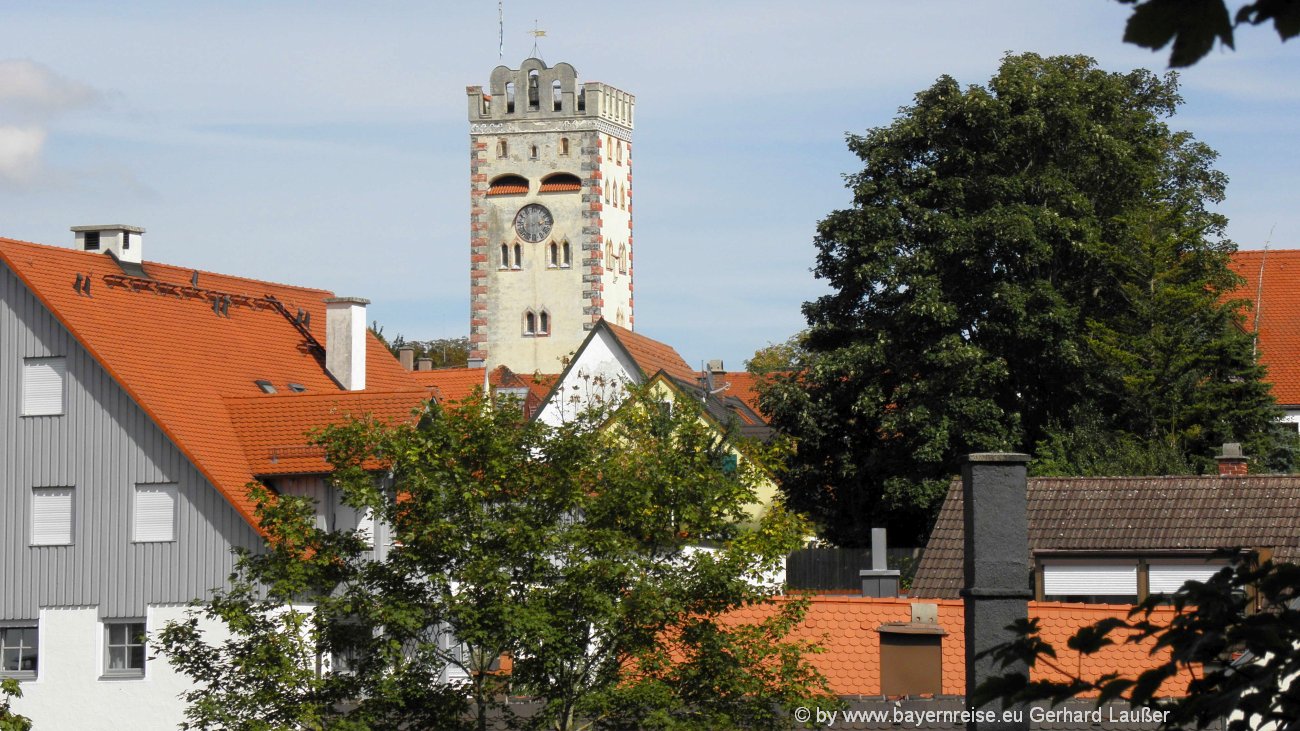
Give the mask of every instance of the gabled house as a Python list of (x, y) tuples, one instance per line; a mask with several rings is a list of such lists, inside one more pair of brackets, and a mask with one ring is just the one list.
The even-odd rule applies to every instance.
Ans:
[(331, 292), (199, 271), (143, 260), (143, 229), (127, 226), (77, 227), (75, 250), (0, 238), (0, 577), (0, 675), (22, 679), (24, 696), (14, 707), (42, 728), (175, 728), (183, 713), (177, 693), (188, 685), (162, 661), (150, 658), (140, 637), (183, 615), (185, 604), (224, 584), (233, 567), (231, 548), (261, 545), (246, 485), (259, 479), (280, 491), (317, 497), (321, 521), (336, 527), (365, 526), (366, 517), (346, 510), (327, 493), (323, 455), (304, 435), (308, 429), (366, 413), (390, 419), (407, 418), (429, 395), (366, 329), (365, 300), (334, 297)]
[[(1245, 458), (1226, 447), (1217, 476), (1029, 478), (1027, 486), (1030, 572), (1024, 579), (1037, 599), (1112, 604), (1134, 603), (1150, 594), (1175, 591), (1189, 580), (1205, 580), (1240, 554), (1247, 559), (1300, 560), (1300, 475), (1245, 475)], [(919, 598), (958, 598), (963, 568), (963, 501), (960, 483), (954, 483), (947, 495), (916, 572), (910, 593)]]

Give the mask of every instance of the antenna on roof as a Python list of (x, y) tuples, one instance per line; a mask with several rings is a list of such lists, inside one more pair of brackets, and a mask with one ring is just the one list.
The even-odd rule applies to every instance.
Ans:
[(499, 60), (503, 58), (504, 32), (503, 15), (503, 5), (502, 0), (498, 0), (498, 5), (499, 42), (498, 54)]
[(1276, 224), (1271, 227), (1264, 246), (1257, 283), (1257, 293), (1254, 316), (1254, 329), (1252, 345), (1252, 357), (1257, 357), (1259, 328), (1260, 319), (1262, 314), (1262, 294), (1264, 283), (1265, 266), (1267, 255)]

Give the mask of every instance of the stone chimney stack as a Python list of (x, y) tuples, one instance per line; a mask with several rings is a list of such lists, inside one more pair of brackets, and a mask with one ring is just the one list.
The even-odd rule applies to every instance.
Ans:
[(398, 349), (398, 355), (400, 364), (405, 370), (410, 371), (415, 370), (415, 348), (411, 346), (403, 346)]
[(900, 571), (887, 569), (887, 544), (885, 528), (872, 528), (871, 539), (871, 550), (872, 568), (868, 570), (859, 570), (862, 587), (862, 593), (864, 597), (890, 598), (898, 596), (900, 583)]
[[(1015, 636), (1005, 628), (1017, 620), (1027, 618), (1030, 598), (1027, 511), (1027, 455), (1014, 453), (978, 453), (968, 455), (962, 467), (964, 527), (964, 579), (963, 586), (966, 674), (966, 697), (971, 698), (979, 685), (990, 678), (1011, 672), (1029, 673), (1025, 665), (1002, 668), (990, 657), (976, 659), (982, 652), (1012, 640)], [(972, 722), (967, 724), (968, 731), (1028, 731), (1028, 714), (1023, 714), (1021, 722)], [(996, 702), (987, 707), (1000, 709), (1000, 704)]]
[(1223, 476), (1245, 476), (1248, 472), (1248, 459), (1243, 453), (1240, 443), (1224, 443), (1222, 447), (1222, 454), (1215, 457), (1218, 464), (1218, 475)]
[(366, 349), (367, 345), (366, 310), (369, 300), (355, 297), (336, 297), (326, 299), (326, 367), (331, 376), (346, 390), (363, 390), (366, 385)]

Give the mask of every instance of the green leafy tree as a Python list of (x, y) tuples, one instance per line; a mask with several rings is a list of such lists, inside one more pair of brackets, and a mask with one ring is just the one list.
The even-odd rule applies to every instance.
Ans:
[(1216, 39), (1229, 48), (1234, 48), (1234, 30), (1241, 25), (1260, 25), (1271, 21), (1282, 42), (1300, 34), (1300, 0), (1259, 0), (1240, 5), (1235, 14), (1230, 14), (1226, 0), (1117, 0), (1122, 3), (1136, 5), (1126, 25), (1123, 41), (1157, 51), (1172, 43), (1169, 63), (1171, 67), (1183, 67), (1195, 64), (1211, 50)]
[(22, 694), (19, 682), (11, 678), (0, 680), (0, 731), (30, 731), (32, 724), (30, 719), (11, 710), (11, 699), (21, 698)]
[[(188, 699), (190, 728), (486, 728), (492, 723), (566, 731), (585, 728), (780, 728), (789, 724), (784, 712), (811, 699), (826, 700), (824, 682), (802, 657), (811, 648), (784, 638), (805, 609), (801, 603), (769, 600), (776, 588), (766, 579), (807, 527), (776, 505), (756, 524), (748, 523), (744, 507), (754, 499), (755, 468), (723, 469), (730, 438), (707, 426), (692, 401), (662, 408), (651, 394), (639, 393), (615, 414), (594, 413), (557, 428), (521, 420), (518, 404), (487, 404), (477, 397), (450, 411), (431, 404), (416, 426), (389, 426), (362, 420), (321, 434), (344, 500), (390, 527), (393, 544), (373, 554), (355, 532), (319, 530), (302, 500), (256, 493), (268, 544), (264, 553), (242, 555), (232, 585), (195, 611), (226, 624), (232, 636), (223, 643), (207, 643), (195, 618), (164, 629), (160, 644), (174, 665), (199, 683)], [(769, 619), (755, 624), (733, 621), (734, 609), (770, 601)], [(515, 717), (505, 700), (516, 695), (532, 699), (539, 709), (527, 718)], [(391, 477), (376, 480), (377, 466)]]
[(832, 213), (818, 225), (816, 272), (834, 291), (803, 306), (809, 327), (798, 369), (762, 396), (774, 424), (797, 439), (797, 450), (783, 481), (791, 506), (815, 517), (830, 540), (843, 546), (865, 545), (872, 525), (889, 525), (898, 536), (920, 540), (962, 454), (993, 450), (1034, 451), (1039, 443), (1077, 445), (1095, 434), (1121, 435), (1140, 454), (1160, 454), (1198, 470), (1224, 440), (1248, 442), (1257, 454), (1274, 454), (1271, 421), (1278, 415), (1239, 318), (1239, 304), (1224, 298), (1238, 281), (1226, 266), (1234, 245), (1222, 237), (1225, 219), (1207, 208), (1221, 199), (1226, 179), (1211, 167), (1214, 151), (1165, 125), (1180, 101), (1174, 75), (1103, 72), (1087, 57), (1008, 56), (987, 86), (962, 87), (950, 77), (940, 78), (891, 124), (848, 139), (865, 167), (848, 178), (855, 205)]
[(388, 347), (395, 356), (402, 347), (410, 347), (414, 349), (414, 357), (418, 359), (427, 358), (432, 360), (435, 368), (465, 367), (468, 363), (468, 356), (471, 349), (468, 336), (424, 340), (408, 340), (399, 334)]
[(780, 343), (771, 343), (757, 350), (750, 359), (745, 361), (745, 367), (747, 371), (756, 375), (764, 375), (791, 370), (796, 366), (803, 348), (802, 343), (803, 334), (799, 333)]
[[(1207, 582), (1190, 582), (1171, 597), (1154, 596), (1134, 608), (1127, 619), (1111, 618), (1079, 629), (1068, 641), (1070, 649), (1087, 656), (1118, 643), (1153, 642), (1162, 659), (1134, 678), (1111, 673), (1095, 678), (1080, 677), (1065, 664), (1056, 662), (1056, 649), (1039, 636), (1037, 620), (1021, 620), (1011, 627), (1017, 635), (1016, 639), (988, 653), (1005, 666), (1018, 662), (1051, 666), (1065, 681), (1032, 681), (1022, 673), (1009, 673), (982, 683), (973, 701), (976, 706), (999, 700), (1007, 704), (1046, 702), (1057, 703), (1081, 695), (1096, 696), (1098, 705), (1117, 699), (1165, 712), (1164, 728), (1204, 728), (1223, 722), (1227, 731), (1253, 731), (1261, 728), (1294, 729), (1300, 716), (1300, 690), (1293, 681), (1300, 672), (1300, 566), (1267, 562), (1256, 567), (1245, 561), (1224, 569)], [(1167, 603), (1176, 611), (1172, 621), (1152, 621), (1152, 610)], [(1175, 687), (1179, 676), (1190, 678), (1185, 686)]]

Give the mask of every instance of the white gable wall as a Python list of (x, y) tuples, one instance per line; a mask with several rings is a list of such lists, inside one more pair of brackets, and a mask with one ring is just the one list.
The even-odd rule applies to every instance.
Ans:
[(553, 391), (551, 397), (538, 417), (543, 423), (553, 426), (572, 420), (584, 409), (601, 401), (618, 403), (625, 397), (627, 383), (640, 384), (643, 380), (639, 368), (618, 344), (608, 329), (600, 328), (593, 331), (592, 335)]

